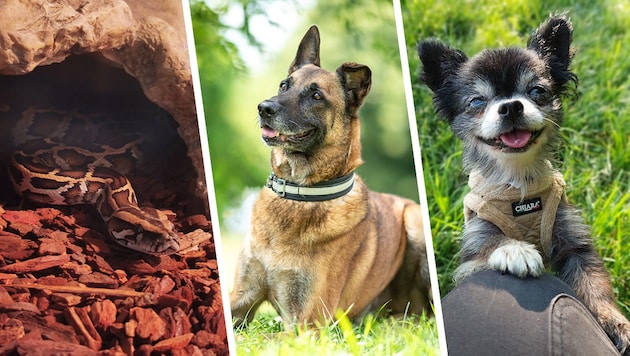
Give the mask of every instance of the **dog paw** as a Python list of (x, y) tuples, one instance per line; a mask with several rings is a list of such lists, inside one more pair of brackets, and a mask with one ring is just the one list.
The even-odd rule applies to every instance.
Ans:
[(494, 250), (488, 259), (488, 264), (491, 269), (497, 270), (503, 272), (507, 272), (522, 278), (529, 276), (538, 277), (544, 272), (544, 266), (541, 254), (533, 244), (520, 241), (513, 240)]
[(611, 338), (616, 347), (619, 351), (621, 355), (626, 356), (630, 356), (630, 325), (626, 320), (618, 320), (624, 317), (620, 317), (619, 319), (610, 321), (604, 322), (604, 328), (606, 332)]
[(630, 356), (630, 327), (626, 326), (624, 333), (624, 334), (620, 335), (618, 340), (616, 340), (616, 344), (615, 342), (617, 348), (623, 356)]

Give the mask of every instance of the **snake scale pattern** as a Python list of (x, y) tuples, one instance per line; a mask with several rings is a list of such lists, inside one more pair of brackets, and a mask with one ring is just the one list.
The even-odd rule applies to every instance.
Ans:
[(9, 175), (15, 189), (24, 199), (47, 205), (65, 205), (88, 204), (94, 206), (104, 221), (113, 240), (121, 245), (133, 250), (154, 255), (171, 254), (180, 250), (180, 236), (165, 211), (149, 207), (139, 206), (135, 191), (127, 177), (137, 167), (143, 156), (140, 148), (143, 139), (119, 127), (112, 127), (111, 121), (103, 114), (87, 114), (74, 111), (28, 108), (19, 120), (12, 132), (17, 149), (12, 153)]

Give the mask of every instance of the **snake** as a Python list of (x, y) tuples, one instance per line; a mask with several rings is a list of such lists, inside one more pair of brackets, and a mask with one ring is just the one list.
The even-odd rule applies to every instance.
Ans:
[[(57, 109), (47, 109), (27, 108), (13, 130), (16, 148), (10, 156), (9, 177), (16, 192), (25, 200), (47, 205), (90, 205), (94, 207), (106, 225), (109, 234), (115, 242), (129, 249), (152, 255), (166, 255), (180, 251), (180, 236), (166, 211), (139, 205), (134, 188), (126, 175), (133, 171), (142, 157), (139, 145), (143, 139), (120, 133), (120, 130), (102, 130), (107, 123), (107, 117)], [(109, 138), (106, 143), (99, 143), (104, 138)]]

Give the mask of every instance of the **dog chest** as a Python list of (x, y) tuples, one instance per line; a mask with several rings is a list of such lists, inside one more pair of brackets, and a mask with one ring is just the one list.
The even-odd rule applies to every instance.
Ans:
[(469, 183), (471, 190), (464, 199), (465, 218), (466, 222), (475, 215), (494, 224), (507, 236), (517, 240), (529, 242), (541, 247), (546, 256), (550, 255), (552, 233), (557, 209), (561, 200), (566, 200), (564, 193), (565, 184), (562, 175), (556, 171), (550, 181), (534, 182), (528, 186), (527, 195), (523, 197), (520, 190), (510, 186), (485, 188), (483, 184), (483, 177), (474, 172), (470, 174)]

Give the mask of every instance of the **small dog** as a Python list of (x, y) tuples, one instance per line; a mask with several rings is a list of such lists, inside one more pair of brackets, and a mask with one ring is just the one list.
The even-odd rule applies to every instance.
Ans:
[(271, 167), (273, 172), (254, 204), (251, 227), (238, 260), (235, 286), (230, 297), (233, 318), (236, 327), (251, 321), (258, 306), (265, 300), (270, 301), (281, 316), (287, 329), (295, 323), (325, 321), (341, 308), (350, 319), (385, 305), (393, 314), (429, 312), (430, 284), (420, 206), (412, 201), (391, 195), (371, 192), (353, 171), (362, 163), (358, 111), (371, 86), (371, 71), (366, 65), (345, 62), (334, 73), (320, 68), (319, 49), (320, 39), (317, 27), (312, 26), (300, 43), (295, 59), (289, 68), (289, 76), (280, 83), (278, 95), (259, 103), (258, 112), (263, 141), (271, 148)]
[(568, 18), (560, 14), (543, 23), (529, 39), (527, 48), (509, 48), (485, 50), (469, 60), (465, 54), (436, 40), (422, 41), (417, 48), (423, 67), (421, 79), (434, 93), (434, 103), (438, 115), (449, 123), (454, 134), (464, 142), (463, 165), (469, 176), (471, 191), (465, 198), (465, 224), (462, 238), (461, 265), (456, 269), (454, 279), (459, 281), (476, 271), (490, 269), (511, 273), (520, 277), (541, 275), (545, 269), (543, 258), (582, 299), (590, 309), (621, 352), (630, 352), (630, 324), (615, 304), (608, 274), (592, 245), (589, 228), (583, 221), (578, 210), (566, 201), (563, 176), (550, 165), (559, 136), (559, 127), (562, 121), (561, 96), (566, 93), (569, 81), (577, 83), (577, 76), (568, 68), (573, 56), (571, 48), (572, 24)]

